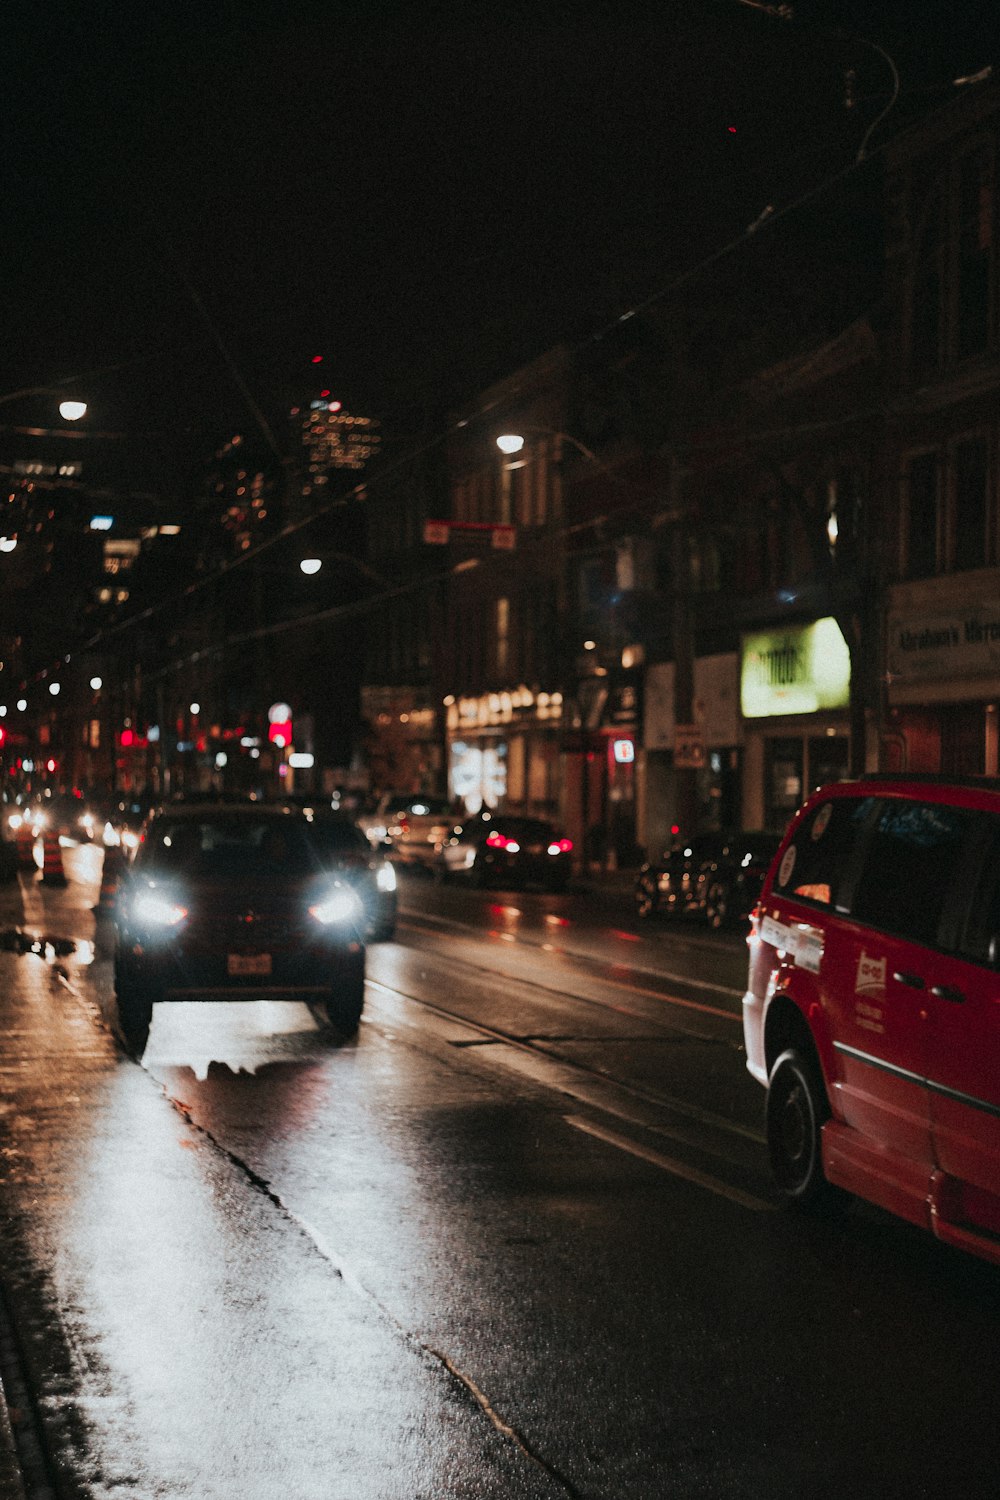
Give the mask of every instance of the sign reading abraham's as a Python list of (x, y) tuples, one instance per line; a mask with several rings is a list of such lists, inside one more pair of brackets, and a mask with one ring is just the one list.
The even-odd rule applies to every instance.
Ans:
[(973, 606), (964, 613), (930, 616), (911, 613), (890, 616), (888, 636), (888, 667), (892, 676), (901, 680), (927, 680), (945, 677), (991, 675), (1000, 674), (1000, 601), (993, 608)]

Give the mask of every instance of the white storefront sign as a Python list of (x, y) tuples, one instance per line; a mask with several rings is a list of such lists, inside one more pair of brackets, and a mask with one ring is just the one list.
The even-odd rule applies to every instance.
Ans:
[[(700, 731), (705, 749), (724, 748), (738, 744), (740, 740), (738, 657), (735, 652), (697, 658), (694, 664), (694, 720)], [(676, 723), (674, 700), (675, 667), (672, 661), (650, 665), (645, 674), (644, 743), (646, 750), (674, 750)]]

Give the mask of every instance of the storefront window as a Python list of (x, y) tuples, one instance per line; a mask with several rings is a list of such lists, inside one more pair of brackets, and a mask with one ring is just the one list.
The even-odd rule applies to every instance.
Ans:
[(808, 792), (830, 783), (845, 779), (848, 773), (849, 758), (847, 737), (833, 735), (811, 738), (808, 742)]
[(845, 780), (848, 770), (848, 738), (841, 735), (777, 737), (766, 742), (766, 826), (769, 831), (782, 832), (791, 816), (814, 790), (829, 783)]
[(768, 830), (781, 831), (802, 802), (804, 769), (803, 762), (804, 743), (800, 737), (767, 740), (766, 773), (766, 817)]

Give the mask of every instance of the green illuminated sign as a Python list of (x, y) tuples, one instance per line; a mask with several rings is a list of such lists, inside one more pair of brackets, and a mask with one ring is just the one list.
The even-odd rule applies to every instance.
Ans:
[(847, 644), (835, 620), (828, 616), (805, 626), (791, 626), (781, 630), (749, 634), (743, 637), (741, 671), (741, 708), (744, 718), (752, 719), (814, 712), (845, 707), (849, 703), (850, 659)]

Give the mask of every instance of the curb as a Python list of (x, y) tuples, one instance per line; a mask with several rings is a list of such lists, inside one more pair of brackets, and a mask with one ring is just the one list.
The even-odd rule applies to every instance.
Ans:
[(2, 1379), (0, 1379), (0, 1500), (28, 1500), (24, 1484)]

